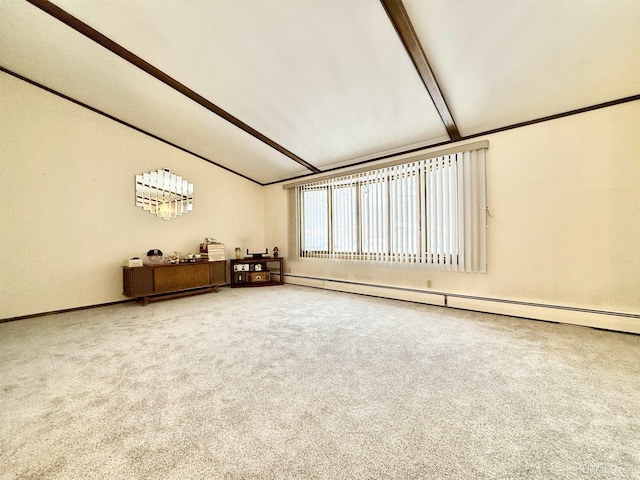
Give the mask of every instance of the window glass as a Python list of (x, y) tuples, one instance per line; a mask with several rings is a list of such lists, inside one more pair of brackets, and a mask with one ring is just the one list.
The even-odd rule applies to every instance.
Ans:
[(328, 216), (327, 187), (323, 188), (316, 188), (304, 191), (302, 202), (303, 207), (302, 248), (307, 251), (328, 251)]

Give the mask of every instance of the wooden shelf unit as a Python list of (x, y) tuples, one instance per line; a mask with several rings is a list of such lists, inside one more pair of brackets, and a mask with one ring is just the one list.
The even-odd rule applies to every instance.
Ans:
[(123, 294), (128, 297), (138, 299), (145, 305), (152, 301), (210, 292), (218, 290), (218, 286), (226, 283), (226, 260), (219, 261), (201, 261), (190, 263), (151, 265), (139, 267), (123, 267)]
[[(230, 285), (232, 288), (243, 287), (252, 287), (278, 285), (284, 284), (284, 259), (280, 257), (275, 258), (271, 257), (255, 258), (250, 257), (242, 259), (234, 259), (230, 260)], [(241, 265), (245, 269), (239, 269)], [(257, 265), (261, 266), (256, 269)]]

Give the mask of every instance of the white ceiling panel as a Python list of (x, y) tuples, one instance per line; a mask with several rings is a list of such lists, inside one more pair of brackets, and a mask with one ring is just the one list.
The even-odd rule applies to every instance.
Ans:
[(310, 0), (232, 1), (103, 0), (99, 2), (80, 2), (73, 0), (54, 0), (59, 6), (311, 164), (321, 167), (414, 144), (428, 144), (449, 139), (432, 102), (379, 2), (368, 0), (355, 0), (342, 2)]
[(480, 1), (458, 0), (404, 0), (404, 4), (462, 136), (490, 130), (623, 98), (640, 93), (640, 0), (568, 0), (546, 1), (522, 0), (486, 0)]
[[(380, 1), (371, 0), (51, 0), (56, 5), (192, 90), (288, 151), (322, 170), (338, 167), (449, 141), (444, 125)], [(640, 94), (640, 0), (402, 0), (456, 124), (463, 137)], [(260, 183), (270, 183), (311, 173), (292, 158), (270, 146), (24, 0), (0, 0), (0, 66), (115, 117)]]
[(261, 183), (266, 183), (309, 172), (297, 163), (224, 120), (48, 15), (24, 1), (0, 1), (1, 30), (0, 39), (0, 64), (10, 70), (180, 146)]

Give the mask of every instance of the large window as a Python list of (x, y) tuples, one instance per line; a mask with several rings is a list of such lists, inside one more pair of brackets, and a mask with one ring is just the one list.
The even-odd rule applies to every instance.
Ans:
[(303, 258), (320, 258), (382, 262), (419, 263), (448, 270), (469, 271), (486, 271), (485, 212), (486, 208), (484, 167), (485, 148), (421, 160), (295, 186), (292, 204), (296, 211), (294, 255)]

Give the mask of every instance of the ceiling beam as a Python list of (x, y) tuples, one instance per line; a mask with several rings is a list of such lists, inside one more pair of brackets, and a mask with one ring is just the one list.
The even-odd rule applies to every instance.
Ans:
[(321, 170), (302, 159), (224, 110), (176, 80), (115, 42), (54, 4), (47, 0), (26, 0), (30, 3), (93, 41), (167, 85), (220, 117), (303, 166), (314, 173), (320, 173)]
[(410, 20), (401, 0), (380, 0), (389, 18), (409, 55), (443, 122), (449, 136), (452, 141), (456, 141), (462, 138), (452, 116), (429, 64), (426, 56)]

